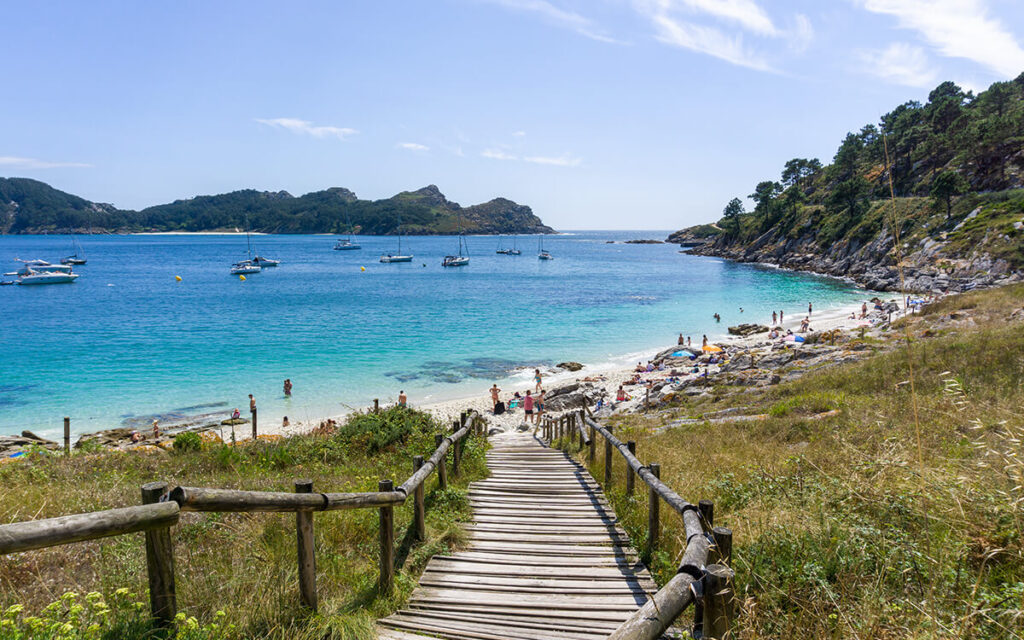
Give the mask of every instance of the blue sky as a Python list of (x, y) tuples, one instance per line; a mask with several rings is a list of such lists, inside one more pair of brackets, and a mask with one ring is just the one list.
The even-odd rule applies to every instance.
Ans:
[(300, 193), (336, 186), (348, 187), (364, 198), (380, 198), (433, 183), (464, 206), (502, 195), (527, 205), (556, 228), (675, 228), (717, 218), (730, 197), (747, 195), (761, 179), (775, 178), (787, 158), (831, 158), (842, 137), (908, 99), (925, 100), (930, 89), (946, 78), (976, 90), (1024, 72), (1024, 4), (1016, 0), (452, 0), (317, 2), (1, 2), (0, 57), (5, 63), (0, 105), (0, 176), (32, 177), (90, 199), (135, 209), (189, 196), (252, 188)]

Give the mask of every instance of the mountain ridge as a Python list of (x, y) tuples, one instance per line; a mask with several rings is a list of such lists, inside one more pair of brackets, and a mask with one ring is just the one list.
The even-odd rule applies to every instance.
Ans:
[(523, 234), (554, 233), (529, 207), (501, 197), (466, 207), (449, 200), (435, 184), (380, 200), (360, 200), (353, 191), (343, 187), (333, 187), (296, 196), (286, 191), (263, 191), (247, 189), (212, 195), (200, 195), (138, 210), (120, 209), (111, 204), (92, 202), (30, 178), (0, 178), (0, 234), (93, 233), (123, 233), (151, 231), (215, 231), (245, 228), (268, 233), (360, 233), (391, 236), (399, 231), (411, 235), (442, 235), (456, 232), (461, 224), (464, 231), (477, 234), (519, 233)]

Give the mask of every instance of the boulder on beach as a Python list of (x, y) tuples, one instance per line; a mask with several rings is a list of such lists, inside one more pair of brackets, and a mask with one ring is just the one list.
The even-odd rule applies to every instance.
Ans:
[(25, 451), (33, 447), (40, 447), (51, 450), (59, 449), (58, 443), (43, 438), (29, 431), (22, 431), (20, 436), (11, 435), (7, 436), (0, 435), (0, 457), (6, 457), (19, 452)]
[(557, 364), (556, 367), (562, 369), (574, 372), (583, 369), (583, 364), (573, 361), (568, 361)]
[(728, 327), (728, 334), (745, 337), (756, 334), (769, 332), (769, 327), (763, 325), (750, 323), (746, 323), (731, 327)]
[(561, 411), (580, 408), (585, 405), (589, 406), (594, 404), (600, 399), (608, 395), (604, 389), (591, 383), (576, 382), (553, 389), (546, 394), (545, 399), (546, 410)]

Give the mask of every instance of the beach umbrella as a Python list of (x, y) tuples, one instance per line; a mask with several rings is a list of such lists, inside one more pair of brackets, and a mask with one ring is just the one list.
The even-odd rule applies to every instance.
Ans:
[(716, 345), (703, 345), (703, 351), (710, 353), (718, 353), (723, 351), (723, 349)]

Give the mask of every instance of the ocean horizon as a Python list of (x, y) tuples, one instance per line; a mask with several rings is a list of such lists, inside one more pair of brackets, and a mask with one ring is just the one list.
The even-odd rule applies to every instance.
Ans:
[[(673, 244), (622, 244), (631, 239), (663, 239), (669, 231), (568, 231), (542, 239), (555, 260), (538, 261), (539, 236), (517, 237), (522, 256), (497, 255), (494, 250), (513, 241), (509, 236), (468, 236), (470, 266), (444, 269), (440, 259), (458, 248), (456, 236), (403, 236), (403, 248), (414, 255), (413, 263), (379, 264), (380, 254), (398, 249), (396, 236), (357, 236), (361, 251), (332, 251), (333, 237), (322, 235), (253, 235), (254, 251), (282, 262), (243, 281), (227, 272), (231, 263), (246, 256), (246, 238), (230, 234), (99, 236), (75, 236), (89, 260), (73, 285), (0, 288), (4, 328), (0, 340), (0, 435), (29, 429), (55, 439), (69, 415), (74, 435), (119, 427), (139, 427), (159, 418), (164, 424), (222, 415), (237, 407), (247, 416), (249, 392), (256, 397), (262, 425), (314, 420), (369, 406), (374, 398), (390, 404), (403, 389), (414, 406), (480, 394), (495, 381), (507, 391), (529, 387), (532, 369), (575, 360), (587, 366), (580, 374), (629, 363), (631, 359), (674, 345), (677, 334), (721, 338), (729, 325), (769, 321), (772, 310), (782, 309), (795, 319), (812, 301), (818, 314), (860, 301), (866, 293), (845, 280), (684, 254)], [(72, 236), (0, 236), (0, 269), (15, 269), (15, 258), (56, 261), (71, 252)], [(282, 394), (285, 377), (295, 384), (291, 399)]]

